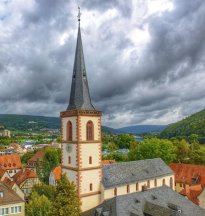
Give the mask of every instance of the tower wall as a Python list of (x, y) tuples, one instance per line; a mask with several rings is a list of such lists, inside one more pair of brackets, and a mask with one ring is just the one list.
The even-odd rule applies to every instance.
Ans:
[[(77, 190), (82, 204), (81, 208), (83, 212), (100, 204), (100, 196), (101, 192), (100, 188), (100, 184), (102, 177), (102, 157), (101, 150), (102, 146), (101, 141), (101, 112), (95, 111), (76, 111), (66, 111), (61, 113), (61, 119), (62, 129), (61, 127), (63, 141), (62, 144), (62, 164), (63, 172), (67, 174), (68, 179), (76, 184)], [(87, 123), (91, 121), (93, 125), (92, 135), (92, 140), (87, 140)], [(68, 124), (69, 120), (72, 124), (72, 140), (68, 141)]]

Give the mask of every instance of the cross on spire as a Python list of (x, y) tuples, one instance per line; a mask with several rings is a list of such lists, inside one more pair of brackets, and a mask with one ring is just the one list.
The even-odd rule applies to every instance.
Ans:
[(85, 63), (84, 58), (82, 42), (81, 36), (80, 23), (80, 18), (81, 14), (80, 11), (80, 7), (78, 7), (78, 23), (79, 21), (77, 40), (75, 55), (74, 65), (73, 70), (73, 74), (71, 87), (70, 98), (69, 104), (67, 110), (75, 110), (73, 109), (82, 110), (95, 110), (95, 109), (92, 104), (90, 96), (88, 83), (87, 79)]
[(80, 20), (81, 16), (80, 7), (78, 5), (78, 17), (77, 15), (78, 19), (79, 24), (80, 24)]

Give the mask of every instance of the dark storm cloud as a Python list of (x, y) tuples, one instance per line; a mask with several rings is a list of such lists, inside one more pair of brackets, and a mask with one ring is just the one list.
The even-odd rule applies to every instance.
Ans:
[[(131, 124), (147, 123), (170, 123), (201, 109), (205, 107), (205, 26), (203, 22), (205, 18), (205, 4), (204, 0), (179, 1), (173, 0), (173, 10), (144, 16), (149, 1), (126, 1), (114, 0), (94, 1), (79, 1), (82, 8), (82, 22), (81, 26), (87, 72), (93, 104), (104, 113), (104, 123), (118, 127)], [(30, 4), (25, 6), (23, 1), (19, 0), (19, 4), (9, 1), (4, 12), (4, 18), (0, 20), (0, 29), (2, 33), (0, 37), (1, 48), (0, 53), (0, 98), (1, 102), (0, 109), (1, 113), (15, 113), (49, 115), (56, 115), (67, 107), (69, 95), (73, 64), (77, 30), (76, 13), (77, 6), (73, 1), (59, 0), (30, 0)], [(134, 41), (130, 33), (137, 29), (143, 31), (147, 29), (150, 39), (142, 45), (136, 45), (140, 36), (136, 33)], [(86, 15), (90, 14), (90, 20), (83, 19)], [(64, 40), (62, 44), (58, 44), (60, 40)]]

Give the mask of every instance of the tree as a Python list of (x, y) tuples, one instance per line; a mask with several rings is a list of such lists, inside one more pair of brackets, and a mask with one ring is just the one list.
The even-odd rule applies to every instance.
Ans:
[(117, 136), (116, 139), (115, 143), (117, 144), (120, 149), (125, 148), (130, 148), (131, 143), (135, 142), (135, 139), (133, 135), (125, 134), (121, 134)]
[(52, 214), (49, 215), (51, 216), (55, 215), (62, 216), (79, 216), (80, 214), (80, 202), (77, 193), (75, 185), (73, 182), (69, 182), (65, 174), (63, 174), (60, 181), (57, 183), (55, 195), (55, 202), (53, 203)]
[(174, 161), (176, 157), (175, 148), (171, 141), (164, 139), (152, 138), (150, 139), (146, 139), (138, 145), (138, 150), (136, 151), (135, 160), (158, 158), (159, 158), (163, 159), (166, 163), (170, 163)]
[(183, 140), (178, 141), (180, 140), (173, 140), (173, 144), (175, 145), (176, 149), (176, 158), (177, 162), (183, 163), (181, 162), (186, 162), (189, 157), (190, 151), (190, 146), (186, 141), (185, 139), (181, 139)]
[(133, 161), (136, 160), (136, 156), (138, 149), (138, 144), (139, 143), (135, 142), (131, 144), (130, 147), (128, 155), (128, 159), (129, 161)]
[(41, 196), (43, 195), (47, 197), (50, 201), (54, 201), (55, 199), (55, 187), (51, 185), (48, 185), (44, 183), (40, 183), (42, 184), (37, 184), (33, 186), (32, 191), (32, 192), (36, 192), (37, 194)]
[(35, 154), (32, 152), (28, 152), (24, 154), (21, 158), (21, 160), (23, 164), (27, 164), (27, 161)]
[(41, 196), (35, 192), (34, 191), (31, 195), (31, 199), (30, 199), (28, 204), (26, 204), (26, 215), (29, 216), (48, 216), (50, 211), (52, 207), (52, 203), (46, 196), (42, 195)]
[(45, 153), (46, 152), (43, 159), (43, 167), (39, 168), (42, 173), (42, 174), (43, 179), (42, 177), (43, 182), (48, 183), (50, 173), (52, 169), (60, 164), (61, 158), (61, 154), (60, 149), (56, 149), (49, 148), (45, 149)]

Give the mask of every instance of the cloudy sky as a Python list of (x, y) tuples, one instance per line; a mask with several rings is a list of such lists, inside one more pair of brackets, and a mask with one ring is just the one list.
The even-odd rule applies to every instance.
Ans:
[(205, 0), (199, 0), (83, 0), (75, 1), (64, 0), (0, 0), (0, 113), (27, 114), (53, 116), (59, 116), (59, 112), (65, 110), (68, 104), (77, 32), (77, 4), (80, 4), (82, 13), (81, 28), (87, 72), (92, 100), (97, 109), (103, 111), (103, 124), (117, 128), (124, 126), (138, 124), (166, 124), (174, 122), (205, 107)]

